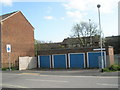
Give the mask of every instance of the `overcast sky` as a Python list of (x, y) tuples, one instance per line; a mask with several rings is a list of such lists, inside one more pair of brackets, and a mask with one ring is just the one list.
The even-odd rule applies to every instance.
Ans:
[(35, 39), (45, 41), (61, 42), (63, 39), (68, 37), (72, 34), (71, 31), (71, 30), (73, 26), (76, 22), (84, 21), (89, 22), (89, 19), (91, 19), (91, 22), (94, 22), (98, 24), (98, 17), (97, 4), (101, 4), (101, 9), (100, 7), (101, 13), (101, 20), (102, 30), (104, 34), (104, 36), (107, 36), (118, 35), (118, 1), (120, 0), (0, 0), (0, 4), (2, 7), (0, 11), (0, 15), (7, 13), (8, 13), (19, 10), (23, 13), (28, 20), (33, 26), (35, 29)]

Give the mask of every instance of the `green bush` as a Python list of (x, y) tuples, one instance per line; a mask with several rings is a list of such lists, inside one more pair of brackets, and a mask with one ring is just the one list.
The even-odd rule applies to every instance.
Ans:
[[(12, 71), (17, 70), (18, 70), (18, 67), (11, 67), (11, 69)], [(2, 68), (2, 71), (6, 71), (10, 69), (8, 68)]]
[(103, 72), (110, 72), (109, 68), (105, 68), (104, 67)]
[(14, 71), (15, 70), (19, 70), (19, 68), (17, 67), (12, 67), (10, 68)]
[(2, 71), (5, 71), (9, 68), (2, 68)]
[(113, 66), (112, 64), (109, 68), (105, 68), (104, 67), (103, 72), (109, 72), (116, 71), (120, 71), (120, 65), (116, 64), (115, 64)]
[(109, 70), (114, 71), (120, 71), (120, 65), (114, 64), (115, 65), (111, 65), (109, 68)]

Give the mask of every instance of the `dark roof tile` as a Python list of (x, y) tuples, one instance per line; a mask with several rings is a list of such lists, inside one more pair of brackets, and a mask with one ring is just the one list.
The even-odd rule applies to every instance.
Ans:
[(4, 19), (13, 14), (17, 12), (17, 11), (14, 12), (6, 14), (0, 16), (0, 21)]

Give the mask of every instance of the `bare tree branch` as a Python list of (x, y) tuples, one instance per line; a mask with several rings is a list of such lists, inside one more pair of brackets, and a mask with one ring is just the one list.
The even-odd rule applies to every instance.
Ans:
[(99, 35), (99, 30), (98, 32), (97, 25), (95, 23), (81, 22), (80, 23), (76, 23), (73, 27), (72, 29), (73, 33), (73, 37), (74, 35), (77, 39), (78, 37), (79, 42), (80, 40), (80, 45), (84, 46), (82, 47), (87, 46), (87, 41), (86, 37), (89, 37), (91, 41), (92, 39), (91, 40), (92, 36)]

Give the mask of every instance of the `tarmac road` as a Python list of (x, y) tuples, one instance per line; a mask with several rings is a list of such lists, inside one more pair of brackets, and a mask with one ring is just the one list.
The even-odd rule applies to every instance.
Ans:
[[(117, 73), (119, 72), (111, 73), (113, 74), (109, 76), (109, 74), (107, 73), (101, 73), (101, 76), (100, 73), (96, 70), (95, 72), (94, 70), (90, 71), (73, 70), (69, 71), (41, 71), (30, 70), (26, 71), (13, 71), (3, 72), (2, 75), (2, 82), (1, 86), (3, 87), (12, 88), (44, 88), (118, 88), (118, 78)], [(96, 73), (97, 72), (99, 73)]]

